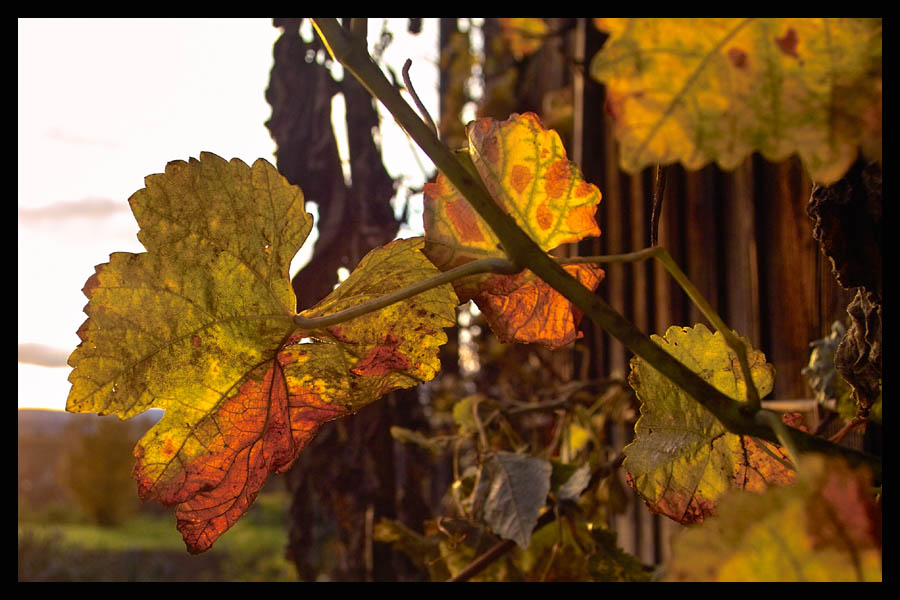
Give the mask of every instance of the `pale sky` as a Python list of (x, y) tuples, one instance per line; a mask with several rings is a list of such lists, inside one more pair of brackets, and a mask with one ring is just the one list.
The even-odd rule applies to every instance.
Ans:
[[(64, 409), (69, 387), (66, 357), (79, 343), (76, 331), (86, 317), (82, 311), (87, 301), (81, 290), (96, 264), (105, 263), (113, 251), (143, 252), (136, 236), (138, 229), (127, 202), (147, 175), (162, 172), (169, 161), (199, 156), (201, 151), (211, 151), (227, 159), (239, 158), (248, 164), (262, 157), (274, 164), (275, 145), (264, 124), (272, 112), (264, 97), (272, 64), (272, 45), (280, 34), (269, 19), (163, 19), (139, 20), (81, 19), (19, 19), (18, 34), (18, 406)], [(406, 34), (406, 19), (389, 19), (389, 27), (395, 37), (384, 57), (398, 74), (406, 57), (413, 60), (411, 76), (424, 103), (435, 116), (437, 75), (436, 22), (426, 19), (422, 34), (413, 37)], [(393, 177), (404, 176), (409, 187), (420, 187), (425, 180), (405, 136), (390, 119), (382, 127), (387, 167)], [(411, 206), (416, 215), (400, 235), (404, 237), (421, 234), (421, 197)], [(370, 19), (370, 43), (377, 39), (383, 19)], [(419, 160), (429, 170), (432, 164), (420, 152)], [(299, 256), (312, 247), (312, 235)], [(292, 272), (297, 269), (302, 258), (295, 260)]]

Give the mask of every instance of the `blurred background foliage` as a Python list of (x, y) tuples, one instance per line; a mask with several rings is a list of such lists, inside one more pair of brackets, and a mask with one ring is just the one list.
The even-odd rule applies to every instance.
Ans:
[[(499, 343), (474, 307), (464, 304), (442, 350), (440, 376), (414, 389), (395, 392), (348, 418), (326, 424), (285, 476), (272, 476), (251, 510), (205, 555), (187, 555), (169, 509), (136, 501), (131, 448), (158, 415), (127, 421), (84, 415), (60, 415), (65, 424), (19, 411), (18, 569), (19, 581), (442, 580), (461, 574), (480, 555), (504, 542), (482, 521), (476, 493), (482, 464), (498, 451), (550, 460), (554, 467), (547, 510), (527, 549), (511, 548), (471, 578), (483, 580), (645, 580), (668, 555), (668, 539), (679, 527), (648, 512), (625, 483), (620, 449), (631, 440), (639, 406), (626, 381), (626, 350), (586, 323), (583, 337), (562, 350)], [(809, 358), (808, 343), (826, 335), (833, 321), (844, 319), (849, 295), (838, 288), (812, 237), (800, 253), (796, 248), (796, 231), (810, 229), (804, 207), (810, 184), (795, 161), (773, 166), (755, 157), (731, 175), (710, 167), (696, 173), (671, 168), (660, 238), (728, 323), (759, 342), (778, 370), (777, 397), (806, 399), (813, 394), (801, 372)], [(584, 19), (441, 19), (439, 19), (439, 137), (454, 149), (465, 145), (465, 123), (480, 116), (505, 119), (513, 112), (533, 111), (559, 133), (570, 156), (605, 195), (597, 216), (604, 236), (562, 253), (611, 254), (646, 247), (653, 181), (649, 172), (629, 177), (620, 172), (602, 87), (585, 76), (585, 64), (607, 39)], [(351, 269), (368, 250), (393, 238), (411, 209), (390, 205), (405, 184), (385, 173), (378, 127), (395, 127), (378, 113), (367, 92), (350, 77), (337, 77), (322, 45), (304, 19), (274, 19), (281, 31), (266, 97), (273, 109), (267, 127), (278, 145), (277, 168), (319, 208), (319, 236), (311, 262), (293, 279), (300, 310), (326, 295), (338, 280), (338, 267)], [(611, 266), (598, 292), (647, 332), (699, 321), (681, 292), (650, 265)], [(336, 95), (344, 95), (349, 156), (339, 156), (331, 104)], [(726, 249), (739, 247), (730, 232), (737, 226), (750, 250), (711, 254), (708, 239), (731, 240)], [(382, 28), (378, 55), (403, 32), (371, 18), (369, 29)], [(751, 290), (743, 291), (747, 271), (737, 258), (758, 255), (761, 262)], [(566, 498), (561, 487), (587, 467), (576, 498)], [(421, 35), (421, 19), (400, 20), (409, 35)], [(695, 214), (720, 233), (684, 225)], [(811, 316), (783, 310), (783, 306), (817, 305)], [(824, 418), (816, 401), (807, 414), (811, 427)], [(799, 300), (783, 296), (792, 290), (816, 296)], [(783, 214), (793, 215), (784, 235), (778, 225)], [(790, 285), (800, 272), (809, 285)]]
[(171, 511), (158, 504), (139, 502), (131, 472), (134, 462), (132, 451), (137, 440), (158, 418), (158, 414), (143, 415), (131, 421), (121, 421), (115, 416), (100, 417), (38, 410), (19, 410), (18, 425), (18, 581), (296, 581), (296, 569), (283, 557), (287, 538), (285, 524), (289, 499), (282, 480), (276, 477), (260, 494), (251, 512), (216, 547), (215, 551), (194, 557), (186, 552)]

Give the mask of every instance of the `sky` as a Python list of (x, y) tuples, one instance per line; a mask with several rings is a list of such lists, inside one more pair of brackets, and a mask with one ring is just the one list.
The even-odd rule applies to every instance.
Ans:
[[(18, 406), (64, 410), (69, 389), (67, 357), (78, 344), (77, 329), (85, 319), (83, 285), (98, 264), (107, 262), (112, 251), (143, 252), (136, 236), (138, 229), (127, 202), (149, 174), (162, 172), (168, 161), (196, 157), (204, 150), (251, 164), (259, 157), (274, 163), (275, 145), (264, 124), (272, 112), (264, 96), (272, 63), (272, 45), (280, 34), (269, 19), (19, 19), (18, 24)], [(406, 19), (387, 19), (394, 37), (383, 58), (399, 74), (406, 57), (414, 60), (410, 75), (420, 96), (433, 115), (437, 115), (437, 73), (436, 22), (426, 19), (420, 36), (406, 35)], [(419, 151), (418, 158), (406, 137), (385, 113), (381, 135), (387, 167), (393, 177), (403, 177), (404, 187), (420, 187), (431, 164)], [(421, 196), (412, 199), (410, 226), (401, 230), (400, 238), (421, 234)], [(316, 235), (311, 235), (292, 264), (292, 274), (307, 260)], [(370, 19), (370, 46), (378, 39), (384, 19)]]

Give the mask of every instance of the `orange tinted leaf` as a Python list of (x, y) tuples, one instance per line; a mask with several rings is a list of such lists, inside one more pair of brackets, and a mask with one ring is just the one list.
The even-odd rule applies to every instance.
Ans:
[[(453, 323), (457, 301), (449, 284), (322, 332), (296, 331), (293, 322), (295, 300), (288, 273), (289, 263), (309, 232), (312, 222), (304, 210), (303, 196), (262, 159), (251, 167), (204, 152), (199, 161), (169, 163), (164, 174), (147, 177), (147, 187), (130, 198), (146, 253), (116, 253), (87, 281), (87, 320), (78, 331), (83, 341), (68, 360), (73, 367), (67, 410), (131, 417), (151, 407), (166, 409), (163, 418), (137, 443), (134, 474), (141, 497), (176, 506), (177, 524), (191, 553), (205, 550), (249, 508), (270, 473), (285, 471), (324, 422), (347, 415), (388, 391), (432, 378), (438, 368), (437, 347), (446, 341), (442, 328)], [(422, 253), (423, 239), (401, 240), (367, 254), (347, 282), (306, 314), (327, 315), (438, 272)]]
[[(470, 123), (467, 129), (471, 163), (493, 198), (542, 249), (550, 251), (561, 245), (601, 234), (593, 215), (602, 196), (598, 189), (584, 180), (578, 167), (567, 159), (561, 140), (555, 131), (546, 129), (535, 114), (515, 114), (502, 123), (486, 117)], [(516, 275), (485, 275), (468, 278), (454, 284), (461, 301), (474, 299), (486, 316), (492, 329), (505, 341), (543, 344), (555, 349), (576, 339), (581, 314), (564, 298), (529, 272)], [(485, 257), (505, 257), (496, 235), (444, 176), (439, 174), (436, 181), (425, 186), (425, 208), (426, 254), (440, 269), (445, 270)], [(596, 289), (604, 272), (595, 266), (579, 265), (567, 267), (587, 288)]]
[[(543, 344), (549, 347), (557, 347), (570, 343), (579, 337), (578, 327), (582, 314), (555, 290), (528, 270), (515, 275), (492, 275), (483, 281), (473, 298), (488, 321), (492, 323), (492, 330), (501, 342), (510, 343), (522, 340)], [(565, 269), (589, 289), (596, 289), (604, 275), (604, 271), (595, 265), (587, 264), (564, 265)]]
[[(148, 464), (147, 455), (154, 455), (158, 440), (152, 437), (143, 439), (136, 448), (137, 461), (134, 472), (142, 498), (159, 500), (168, 505), (176, 505), (177, 526), (192, 554), (206, 550), (247, 511), (270, 474), (285, 472), (322, 423), (346, 415), (349, 407), (333, 404), (310, 389), (301, 387), (291, 390), (286, 387), (284, 365), (297, 357), (291, 351), (281, 351), (277, 360), (265, 363), (242, 384), (237, 394), (227, 399), (194, 429), (193, 439), (206, 439), (205, 452), (192, 460), (183, 452), (171, 453), (164, 475), (172, 479), (153, 479), (158, 473), (157, 465)], [(163, 451), (164, 458), (172, 449), (170, 441)], [(185, 464), (175, 459), (184, 455)]]

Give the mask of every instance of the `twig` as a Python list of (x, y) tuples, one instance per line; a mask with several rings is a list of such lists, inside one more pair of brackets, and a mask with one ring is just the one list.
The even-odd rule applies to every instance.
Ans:
[[(456, 582), (467, 581), (485, 569), (516, 546), (515, 542), (511, 540), (501, 540), (484, 553), (476, 558), (462, 570), (447, 581)], [(603, 478), (607, 477), (620, 467), (624, 460), (625, 456), (621, 453), (611, 461), (598, 467), (592, 475), (589, 483), (585, 490), (589, 489)], [(557, 510), (548, 510), (540, 516), (533, 531), (537, 531), (557, 520)]]
[(789, 454), (792, 463), (799, 468), (799, 451), (790, 434), (789, 429), (782, 421), (780, 417), (775, 413), (767, 410), (760, 410), (754, 416), (754, 420), (769, 427), (776, 435), (781, 445)]
[(553, 564), (557, 557), (562, 546), (562, 538), (563, 534), (560, 520), (557, 516), (556, 524), (557, 522), (557, 538), (552, 547), (550, 556), (546, 564), (543, 569), (539, 579), (541, 582), (545, 581)]
[(610, 476), (621, 467), (626, 457), (623, 452), (619, 452), (612, 460), (605, 464), (598, 467), (592, 474), (587, 486), (585, 486), (585, 490), (591, 489), (597, 485), (602, 480)]
[(478, 557), (456, 575), (447, 580), (449, 582), (463, 582), (468, 580), (482, 571), (492, 563), (515, 547), (515, 542), (511, 540), (502, 540)]
[(747, 403), (742, 408), (752, 413), (760, 409), (761, 403), (755, 384), (753, 383), (745, 346), (725, 323), (664, 248), (660, 246), (653, 246), (636, 252), (615, 255), (565, 258), (557, 261), (561, 264), (594, 263), (599, 264), (608, 263), (633, 262), (653, 258), (659, 260), (672, 277), (714, 327), (722, 334), (727, 344), (737, 355), (746, 387), (746, 395)]
[[(585, 388), (589, 387), (600, 386), (625, 385), (624, 380), (615, 378), (607, 378), (585, 381), (577, 381), (554, 388), (553, 392), (557, 393), (562, 392), (553, 399), (545, 402), (529, 402), (513, 401), (513, 406), (505, 411), (510, 414), (518, 414), (527, 412), (549, 410), (555, 409), (566, 405), (571, 402), (575, 394)], [(544, 391), (538, 391), (540, 395)]]
[(830, 442), (837, 444), (841, 443), (846, 436), (855, 428), (868, 422), (867, 418), (857, 416), (845, 423), (840, 430), (828, 438)]
[(819, 404), (817, 399), (783, 399), (779, 400), (761, 401), (762, 408), (779, 412), (809, 412), (815, 409)]
[(459, 468), (459, 453), (462, 443), (465, 441), (464, 438), (459, 438), (455, 444), (452, 459), (452, 467), (454, 480), (451, 486), (453, 500), (460, 515), (468, 516), (466, 511), (464, 510), (462, 502), (459, 496), (459, 491), (461, 478)]
[(817, 436), (821, 434), (830, 423), (837, 417), (837, 413), (829, 411), (824, 417), (816, 426), (812, 432), (812, 434)]
[(661, 207), (664, 195), (666, 182), (666, 167), (658, 163), (656, 173), (656, 182), (654, 194), (651, 218), (650, 239), (650, 246), (658, 246), (658, 239), (659, 223), (661, 212)]
[[(484, 553), (474, 559), (473, 561), (454, 576), (447, 580), (449, 582), (462, 582), (467, 581), (485, 569), (516, 546), (515, 542), (511, 540), (503, 540), (498, 542)], [(554, 510), (548, 510), (539, 518), (535, 527), (534, 532), (553, 522), (557, 518)]]
[(471, 409), (472, 415), (479, 437), (481, 444), (479, 451), (479, 455), (483, 452), (487, 452), (490, 448), (485, 430), (478, 411), (482, 397), (480, 395), (476, 395), (471, 404)]
[(425, 121), (429, 126), (436, 137), (439, 137), (438, 130), (432, 118), (417, 94), (413, 86), (409, 76), (409, 70), (412, 63), (411, 59), (407, 59), (402, 70), (402, 75), (404, 83), (408, 91)]
[(781, 464), (786, 468), (792, 471), (796, 471), (795, 466), (781, 457), (777, 456), (771, 449), (766, 446), (764, 442), (754, 437), (750, 437), (751, 441), (762, 451), (771, 457), (772, 459)]

